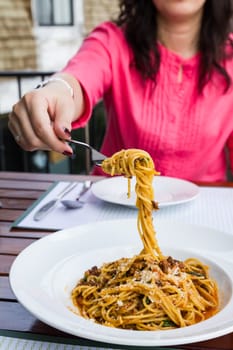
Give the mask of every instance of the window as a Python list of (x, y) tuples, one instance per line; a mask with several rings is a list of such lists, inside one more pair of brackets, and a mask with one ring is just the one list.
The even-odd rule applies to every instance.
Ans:
[(36, 13), (37, 11), (38, 24), (41, 26), (71, 26), (74, 24), (73, 15), (73, 0), (36, 0)]

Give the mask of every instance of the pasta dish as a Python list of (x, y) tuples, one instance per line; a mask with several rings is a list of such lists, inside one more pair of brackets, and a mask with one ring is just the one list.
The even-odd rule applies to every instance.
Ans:
[(136, 149), (127, 149), (116, 153), (111, 157), (104, 160), (101, 166), (105, 173), (112, 175), (124, 175), (128, 180), (128, 197), (130, 193), (130, 180), (134, 175), (136, 179), (135, 191), (137, 196), (136, 203), (138, 210), (137, 226), (143, 247), (140, 253), (132, 257), (124, 258), (111, 262), (105, 263), (100, 267), (95, 266), (86, 271), (72, 291), (71, 295), (73, 303), (78, 309), (81, 316), (106, 326), (125, 329), (142, 330), (161, 330), (189, 326), (208, 318), (217, 312), (219, 303), (217, 286), (215, 281), (210, 278), (208, 268), (199, 260), (192, 258), (182, 261), (177, 260), (170, 256), (164, 256), (159, 247), (154, 229), (152, 211), (158, 209), (158, 205), (154, 200), (154, 193), (152, 183), (154, 176), (159, 174), (154, 168), (153, 161), (147, 152)]

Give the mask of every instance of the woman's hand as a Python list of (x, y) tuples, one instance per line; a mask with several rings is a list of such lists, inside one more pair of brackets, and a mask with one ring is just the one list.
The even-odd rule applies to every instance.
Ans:
[[(62, 140), (70, 138), (71, 123), (81, 115), (84, 109), (83, 102), (83, 96), (81, 88), (78, 82), (73, 78), (66, 75), (66, 80), (72, 87), (75, 93), (76, 99), (72, 97), (68, 88), (60, 81), (52, 81), (42, 88), (31, 91), (24, 95), (20, 101), (13, 106), (13, 109), (9, 116), (8, 126), (18, 144), (26, 151), (32, 151), (40, 149), (45, 150), (51, 150), (68, 155), (72, 155), (72, 148)], [(64, 79), (64, 75), (59, 75), (60, 78)]]

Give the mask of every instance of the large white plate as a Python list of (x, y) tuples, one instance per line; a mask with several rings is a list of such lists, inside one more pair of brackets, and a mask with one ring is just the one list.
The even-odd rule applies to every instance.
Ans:
[[(202, 227), (174, 222), (170, 223), (157, 220), (156, 225), (158, 238), (164, 254), (169, 254), (176, 258), (183, 260), (187, 257), (197, 257), (210, 266), (210, 273), (219, 285), (221, 301), (221, 310), (214, 316), (198, 324), (180, 329), (159, 331), (139, 331), (116, 329), (100, 325), (76, 315), (70, 299), (70, 292), (85, 270), (97, 265), (122, 257), (126, 257), (139, 252), (142, 248), (140, 239), (137, 230), (135, 220), (115, 220), (80, 226), (54, 233), (37, 241), (28, 247), (15, 259), (10, 272), (10, 282), (12, 289), (20, 303), (39, 319), (47, 324), (65, 332), (84, 338), (114, 344), (138, 346), (163, 346), (190, 343), (209, 339), (224, 335), (233, 331), (233, 320), (232, 316), (233, 302), (233, 261), (232, 257), (233, 247), (233, 236), (229, 234)], [(221, 258), (227, 256), (229, 260)], [(170, 248), (166, 242), (170, 242)]]
[[(170, 177), (162, 176), (154, 176), (153, 184), (155, 199), (159, 204), (159, 207), (161, 207), (183, 203), (190, 201), (194, 199), (198, 196), (199, 192), (199, 187), (191, 182), (184, 180)], [(131, 195), (129, 199), (127, 196), (127, 178), (120, 176), (109, 178), (96, 182), (92, 186), (92, 191), (95, 196), (105, 201), (112, 203), (119, 204), (127, 206), (135, 207), (136, 199), (136, 194), (134, 190), (135, 185), (136, 181), (134, 176), (131, 181)]]

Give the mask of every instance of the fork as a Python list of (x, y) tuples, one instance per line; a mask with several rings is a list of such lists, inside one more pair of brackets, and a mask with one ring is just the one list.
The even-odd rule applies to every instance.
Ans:
[(98, 166), (101, 166), (102, 161), (107, 158), (106, 156), (98, 151), (88, 144), (83, 142), (71, 139), (65, 140), (67, 142), (77, 144), (89, 150), (91, 162)]

